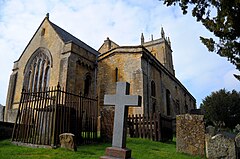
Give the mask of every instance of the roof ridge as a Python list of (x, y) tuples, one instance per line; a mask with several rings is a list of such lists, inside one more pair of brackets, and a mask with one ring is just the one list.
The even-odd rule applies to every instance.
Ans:
[(72, 42), (81, 47), (87, 50), (91, 53), (95, 55), (97, 55), (100, 53), (93, 48), (82, 41), (67, 31), (57, 25), (49, 20), (49, 21), (53, 28), (59, 36), (63, 41), (65, 43)]

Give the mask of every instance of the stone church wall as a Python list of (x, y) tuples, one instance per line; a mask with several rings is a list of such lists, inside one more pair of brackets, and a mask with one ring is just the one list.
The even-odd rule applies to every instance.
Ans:
[[(91, 61), (87, 60), (86, 61), (87, 57), (79, 56), (81, 55), (77, 54), (71, 53), (70, 57), (69, 58), (67, 73), (66, 78), (67, 76), (66, 83), (66, 87), (69, 92), (72, 92), (77, 94), (82, 93), (84, 96), (85, 82), (87, 76), (89, 76), (91, 78), (89, 86), (89, 92), (88, 96), (94, 97), (95, 99), (96, 95), (96, 75), (95, 73), (96, 69), (94, 65), (95, 63), (95, 61)], [(96, 56), (95, 59), (96, 60)]]
[(173, 75), (174, 73), (174, 71), (172, 57), (172, 51), (168, 43), (167, 43), (165, 38), (162, 38), (155, 40), (147, 42), (146, 42), (143, 44), (153, 56), (155, 56), (158, 61), (164, 65), (164, 67), (168, 69)]
[[(154, 113), (154, 109), (155, 111), (156, 112), (163, 112), (162, 109), (163, 102), (162, 93), (162, 88), (161, 75), (160, 71), (155, 68), (152, 64), (152, 60), (151, 62), (150, 59), (142, 58), (141, 65), (143, 73), (143, 86), (144, 94), (143, 92), (144, 106), (144, 114), (147, 115)], [(151, 89), (151, 84), (152, 80), (155, 84), (155, 90), (156, 94), (154, 98), (151, 93), (152, 93)], [(154, 101), (155, 103), (155, 109), (154, 106)]]
[[(195, 100), (190, 94), (173, 75), (168, 72), (161, 64), (157, 62), (155, 58), (150, 55), (148, 51), (139, 47), (135, 47), (136, 49), (134, 51), (134, 47), (125, 47), (127, 48), (120, 47), (104, 54), (99, 57), (98, 68), (98, 90), (100, 106), (104, 105), (103, 104), (103, 95), (108, 93), (109, 94), (115, 93), (116, 71), (115, 69), (118, 68), (118, 80), (130, 82), (132, 89), (132, 93), (142, 95), (144, 108), (139, 112), (134, 112), (137, 108), (130, 109), (129, 114), (134, 113), (147, 114), (159, 111), (167, 115), (167, 111), (166, 90), (169, 90), (170, 94), (170, 115), (174, 117), (178, 114), (184, 113), (191, 109), (195, 108)], [(153, 81), (155, 82), (155, 86), (156, 94), (154, 98), (151, 94), (151, 83)], [(139, 61), (137, 65), (134, 65), (135, 61)], [(137, 49), (139, 49), (139, 53), (136, 53)], [(125, 53), (128, 51), (130, 53)]]
[[(58, 36), (57, 35), (46, 21), (45, 22), (37, 31), (29, 43), (26, 47), (19, 59), (16, 61), (14, 63), (13, 71), (18, 73), (17, 81), (16, 82), (15, 93), (13, 101), (13, 104), (9, 103), (11, 105), (6, 105), (6, 109), (5, 116), (7, 121), (7, 113), (9, 108), (12, 109), (17, 109), (19, 104), (22, 89), (24, 80), (24, 72), (25, 66), (32, 55), (38, 48), (47, 48), (49, 51), (52, 57), (53, 61), (50, 73), (50, 77), (49, 86), (53, 86), (57, 85), (59, 75), (58, 74), (59, 70), (60, 58), (60, 53), (63, 49), (64, 45), (60, 38), (55, 38)], [(41, 34), (41, 32), (44, 27), (46, 31), (44, 35)], [(8, 95), (7, 99), (11, 98)], [(9, 90), (7, 91), (11, 91), (13, 90)]]
[[(6, 109), (5, 113), (6, 121), (8, 121), (8, 115), (9, 113), (9, 120), (15, 118), (14, 115), (13, 110), (10, 111), (10, 109), (17, 109), (19, 105), (22, 90), (24, 81), (24, 72), (29, 61), (36, 51), (40, 49), (48, 52), (51, 62), (49, 84), (48, 86), (57, 86), (59, 81), (61, 87), (63, 87), (69, 91), (76, 93), (83, 92), (84, 88), (83, 82), (88, 72), (92, 79), (90, 86), (90, 91), (93, 95), (91, 96), (96, 96), (96, 74), (95, 65), (97, 56), (90, 53), (84, 49), (71, 42), (65, 44), (46, 19), (40, 26), (29, 43), (26, 47), (19, 59), (14, 63), (13, 71), (12, 75), (17, 74), (16, 82), (14, 85), (14, 80), (10, 81), (7, 99)], [(80, 79), (82, 83), (78, 83), (77, 86), (75, 85)], [(11, 87), (15, 85), (15, 88)], [(8, 100), (13, 99), (14, 100)]]
[[(114, 94), (115, 92), (116, 82), (119, 81), (125, 81), (130, 83), (130, 94), (135, 95), (143, 95), (142, 88), (143, 83), (142, 79), (141, 62), (141, 54), (136, 51), (140, 51), (141, 50), (135, 49), (137, 50), (130, 50), (122, 48), (114, 51), (118, 53), (111, 53), (103, 55), (99, 57), (98, 66), (98, 91), (100, 106), (104, 106), (103, 105), (104, 94)], [(133, 108), (135, 109), (130, 108), (129, 110), (129, 114), (142, 113), (142, 108)], [(117, 67), (118, 76), (116, 81), (116, 79), (116, 69)], [(108, 58), (104, 57), (108, 56)], [(128, 52), (133, 51), (130, 53)]]
[[(155, 112), (159, 111), (164, 114), (167, 115), (167, 110), (166, 91), (169, 90), (170, 94), (170, 108), (169, 106), (171, 116), (174, 117), (178, 114), (182, 114), (187, 112), (191, 109), (195, 109), (195, 100), (185, 88), (180, 84), (179, 83), (177, 79), (165, 69), (163, 67), (161, 64), (157, 64), (153, 57), (152, 57), (148, 55), (143, 55), (141, 65), (142, 63), (143, 77), (143, 81), (144, 79), (143, 85), (144, 91), (143, 95), (145, 100), (143, 101), (145, 106), (144, 111), (145, 114), (153, 113), (153, 100), (155, 100), (156, 101)], [(151, 94), (151, 81), (155, 81), (156, 97), (152, 97)]]
[(194, 98), (190, 95), (186, 89), (182, 88), (183, 86), (181, 85), (170, 77), (169, 75), (163, 72), (162, 73), (162, 83), (163, 89), (162, 87), (163, 93), (163, 98), (164, 112), (166, 113), (167, 106), (166, 99), (166, 90), (170, 90), (169, 91), (171, 95), (171, 115), (174, 116), (178, 114), (182, 114), (186, 113), (190, 110), (195, 108), (196, 106), (196, 102)]
[[(83, 93), (84, 91), (84, 81), (85, 77), (89, 74), (92, 78), (91, 83), (91, 87), (90, 92), (94, 92), (96, 87), (95, 81), (96, 83), (95, 66), (95, 62), (97, 58), (96, 55), (94, 55), (90, 53), (84, 49), (78, 46), (73, 43), (69, 43), (64, 47), (64, 51), (60, 56), (61, 58), (59, 74), (59, 79), (60, 85), (67, 89), (67, 91), (75, 93)], [(96, 93), (92, 93), (92, 96), (96, 96)]]
[[(114, 107), (107, 107), (103, 105), (104, 94), (116, 94), (116, 81), (125, 81), (130, 83), (130, 95), (139, 95), (143, 96), (142, 88), (143, 84), (141, 66), (141, 54), (138, 49), (130, 50), (134, 52), (129, 53), (127, 48), (125, 49), (121, 48), (115, 50), (115, 52), (103, 54), (99, 57), (98, 66), (98, 90), (100, 110), (98, 111), (104, 116), (101, 116), (101, 132), (102, 138), (103, 136), (105, 140), (109, 140), (113, 137), (111, 135), (113, 130), (109, 129), (113, 126), (113, 120), (107, 120), (105, 114), (113, 114)], [(142, 107), (136, 109), (129, 107), (129, 114), (142, 114), (143, 112)], [(107, 56), (109, 58), (104, 58)], [(117, 67), (117, 72), (116, 70)]]

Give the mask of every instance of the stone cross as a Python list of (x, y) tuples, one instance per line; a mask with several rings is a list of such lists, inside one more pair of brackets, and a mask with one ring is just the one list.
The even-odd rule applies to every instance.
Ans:
[(113, 132), (113, 136), (112, 147), (122, 148), (126, 148), (126, 132), (127, 128), (126, 128), (128, 113), (128, 106), (135, 106), (140, 107), (141, 105), (141, 96), (135, 95), (129, 95), (130, 85), (129, 83), (125, 82), (117, 82), (116, 90), (116, 94), (114, 95), (105, 95), (104, 98), (104, 105), (115, 105), (114, 124)]

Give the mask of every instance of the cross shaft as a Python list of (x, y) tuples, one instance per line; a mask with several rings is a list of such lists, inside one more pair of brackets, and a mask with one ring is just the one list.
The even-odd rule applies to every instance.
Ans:
[(112, 145), (113, 147), (124, 148), (126, 147), (126, 128), (128, 113), (128, 106), (132, 106), (139, 107), (141, 106), (141, 96), (135, 95), (129, 95), (130, 85), (129, 83), (125, 82), (117, 82), (116, 94), (114, 95), (105, 95), (104, 98), (104, 105), (115, 105), (114, 120), (113, 138)]

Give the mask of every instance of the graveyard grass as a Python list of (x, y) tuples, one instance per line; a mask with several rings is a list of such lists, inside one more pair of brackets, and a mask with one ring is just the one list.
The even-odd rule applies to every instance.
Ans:
[[(54, 149), (40, 148), (35, 148), (19, 146), (14, 145), (8, 140), (2, 140), (0, 143), (0, 159), (43, 159), (47, 158), (52, 159), (74, 159), (78, 158), (85, 159), (98, 159), (99, 157), (104, 155), (106, 147), (110, 147), (112, 145), (105, 143), (79, 146), (77, 151), (75, 152), (61, 148)], [(167, 159), (200, 159), (200, 156), (196, 157), (176, 152), (176, 146), (175, 141), (166, 143), (156, 142), (150, 141), (146, 139), (132, 138), (127, 138), (127, 147), (132, 150), (132, 158), (137, 159), (158, 159), (162, 158)]]

